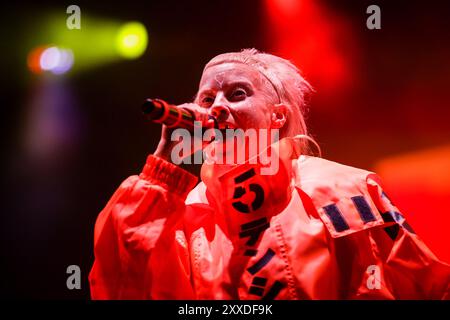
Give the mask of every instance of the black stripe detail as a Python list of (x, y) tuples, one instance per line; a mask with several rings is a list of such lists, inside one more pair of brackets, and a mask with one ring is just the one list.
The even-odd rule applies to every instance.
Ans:
[(349, 229), (348, 225), (344, 219), (338, 208), (335, 204), (331, 204), (322, 208), (324, 209), (327, 215), (330, 219), (334, 227), (337, 232), (341, 232)]
[(271, 249), (269, 248), (262, 258), (258, 260), (255, 264), (247, 269), (252, 275), (256, 274), (259, 270), (261, 270), (264, 266), (268, 264), (275, 254), (275, 252)]
[(256, 256), (258, 251), (254, 249), (248, 249), (244, 252), (244, 256)]
[[(390, 211), (386, 212), (381, 214), (381, 215), (385, 223), (393, 222), (397, 223), (394, 225), (389, 227), (383, 228), (393, 241), (394, 240), (396, 239), (399, 231), (400, 226), (407, 230), (407, 231), (411, 233), (416, 234), (415, 232), (406, 220), (401, 213), (394, 211)], [(401, 220), (402, 221), (404, 222), (400, 225)]]
[(252, 204), (252, 208), (254, 212), (255, 211), (261, 207), (263, 205), (264, 201), (264, 189), (258, 184), (250, 184), (249, 188), (255, 195), (255, 199)]
[(284, 287), (285, 285), (281, 282), (277, 280), (272, 286), (269, 290), (267, 294), (261, 299), (263, 300), (273, 300), (279, 293)]
[(406, 220), (405, 220), (402, 225), (402, 227), (411, 233), (416, 234), (415, 232)]
[(395, 241), (395, 238), (396, 240), (400, 228), (398, 224), (395, 224), (389, 227), (384, 228), (385, 231), (392, 240)]
[(240, 202), (236, 202), (232, 203), (232, 205), (234, 208), (240, 212), (245, 213), (249, 213), (250, 211), (249, 206), (245, 204), (239, 201)]
[(393, 202), (392, 201), (388, 195), (387, 197), (387, 194), (383, 191), (382, 191), (381, 195), (382, 199), (383, 197), (387, 199), (392, 206), (394, 206)]
[(233, 198), (233, 199), (237, 199), (242, 197), (246, 192), (244, 188), (239, 186), (240, 187), (236, 187), (234, 191)]
[(242, 183), (242, 182), (247, 180), (256, 175), (256, 174), (253, 168), (252, 168), (238, 176), (234, 179), (235, 183)]
[(389, 211), (385, 213), (382, 213), (381, 215), (385, 223), (395, 222), (394, 218), (392, 216)]
[(390, 210), (382, 214), (383, 220), (386, 222), (393, 222), (400, 223), (404, 221), (405, 221), (405, 219), (402, 214), (396, 211), (394, 211)]
[(252, 282), (252, 286), (253, 285), (264, 287), (265, 286), (267, 282), (267, 278), (259, 277), (254, 277)]
[(249, 294), (256, 295), (260, 297), (262, 297), (264, 293), (264, 288), (259, 287), (251, 286), (249, 290)]
[(376, 221), (376, 218), (371, 209), (364, 196), (355, 196), (350, 198), (352, 199), (352, 200), (355, 205), (360, 216), (364, 223), (365, 224), (372, 221)]
[(390, 213), (393, 217), (396, 222), (399, 223), (403, 222), (404, 220), (404, 218), (402, 214), (396, 211), (390, 211)]
[(252, 221), (241, 225), (241, 230), (246, 230), (254, 228), (264, 224), (267, 223), (267, 218), (263, 218), (255, 220)]
[(246, 245), (253, 246), (255, 245), (259, 237), (262, 232), (269, 228), (269, 223), (266, 223), (266, 224), (258, 226), (258, 227), (244, 231), (240, 232), (239, 235), (240, 238), (249, 237), (250, 237), (246, 243)]

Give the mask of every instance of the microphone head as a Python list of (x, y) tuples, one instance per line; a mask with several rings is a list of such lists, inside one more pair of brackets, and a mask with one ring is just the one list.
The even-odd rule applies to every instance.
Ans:
[(144, 116), (153, 122), (165, 124), (169, 128), (177, 127), (184, 128), (191, 130), (194, 128), (194, 122), (197, 121), (203, 123), (203, 130), (210, 128), (218, 128), (217, 118), (205, 112), (198, 112), (174, 105), (171, 105), (160, 99), (146, 99), (141, 107)]
[(158, 119), (162, 117), (164, 113), (164, 107), (158, 100), (152, 99), (146, 99), (143, 104), (142, 103), (141, 109), (144, 115), (148, 116), (151, 119)]

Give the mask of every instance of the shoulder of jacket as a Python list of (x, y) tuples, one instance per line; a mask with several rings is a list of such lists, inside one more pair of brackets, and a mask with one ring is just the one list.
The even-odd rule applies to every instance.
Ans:
[(309, 156), (301, 156), (297, 162), (298, 167), (297, 168), (300, 172), (302, 184), (307, 184), (314, 181), (319, 182), (336, 182), (350, 179), (353, 181), (362, 179), (364, 180), (369, 175), (374, 173), (367, 170), (362, 169), (342, 164), (321, 158)]
[(369, 191), (367, 181), (369, 177), (376, 176), (373, 172), (341, 164), (331, 161), (315, 157), (301, 156), (298, 160), (295, 174), (298, 176), (296, 187), (309, 197), (313, 206), (328, 229), (332, 237), (339, 237), (378, 226), (383, 225), (384, 221), (374, 202)]

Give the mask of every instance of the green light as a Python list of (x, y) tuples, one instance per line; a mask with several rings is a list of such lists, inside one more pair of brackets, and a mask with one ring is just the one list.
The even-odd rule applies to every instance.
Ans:
[(128, 59), (132, 59), (137, 58), (142, 55), (145, 51), (147, 47), (148, 38), (146, 29), (144, 25), (138, 22), (131, 22), (125, 24), (119, 29), (116, 40), (116, 48), (119, 54), (123, 57)]
[(67, 15), (60, 11), (56, 12), (45, 12), (37, 19), (44, 22), (36, 26), (31, 23), (27, 26), (29, 35), (23, 42), (22, 52), (24, 61), (28, 58), (29, 67), (35, 72), (39, 72), (40, 68), (40, 63), (39, 56), (34, 51), (32, 56), (27, 56), (31, 49), (42, 46), (45, 48), (50, 47), (55, 47), (70, 50), (73, 55), (74, 63), (70, 70), (70, 74), (91, 70), (92, 68), (120, 61), (124, 59), (133, 59), (137, 58), (143, 54), (147, 48), (148, 40), (147, 31), (143, 24), (136, 22), (123, 23), (114, 19), (92, 16), (84, 12), (81, 24), (81, 29), (68, 29), (66, 26)]

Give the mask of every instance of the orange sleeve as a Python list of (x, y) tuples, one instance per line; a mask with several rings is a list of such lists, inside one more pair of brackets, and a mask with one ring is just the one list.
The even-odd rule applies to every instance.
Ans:
[(371, 197), (386, 223), (384, 227), (371, 231), (373, 253), (379, 258), (382, 269), (381, 275), (385, 279), (380, 279), (381, 283), (388, 289), (394, 298), (399, 299), (449, 299), (450, 266), (437, 258), (414, 231), (408, 223), (405, 215), (395, 206), (382, 189), (380, 180), (375, 174), (368, 178), (368, 189)]
[(141, 174), (137, 176), (131, 176), (122, 183), (97, 218), (94, 235), (94, 247), (95, 261), (89, 276), (92, 299), (193, 299), (194, 294), (190, 280), (190, 266), (188, 246), (183, 229), (183, 219), (185, 208), (184, 199), (197, 182), (197, 178), (181, 168), (154, 156), (150, 155)]

